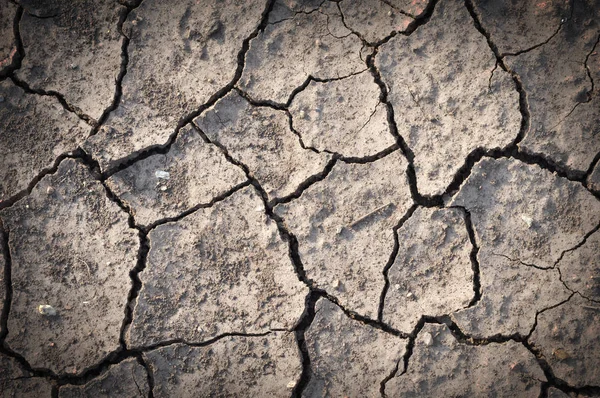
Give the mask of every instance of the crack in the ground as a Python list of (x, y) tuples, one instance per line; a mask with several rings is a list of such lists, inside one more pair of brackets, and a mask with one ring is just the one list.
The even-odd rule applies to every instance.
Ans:
[(100, 128), (108, 118), (113, 111), (117, 109), (120, 104), (122, 96), (122, 83), (124, 78), (127, 73), (127, 69), (129, 62), (129, 55), (128, 50), (130, 42), (130, 38), (123, 32), (123, 26), (131, 12), (135, 9), (140, 6), (143, 0), (138, 0), (132, 6), (124, 4), (125, 9), (121, 12), (117, 26), (117, 30), (122, 37), (121, 52), (121, 61), (119, 73), (115, 82), (115, 89), (112, 102), (103, 112), (99, 118), (96, 124), (92, 129), (89, 135), (90, 136), (96, 135)]
[(12, 286), (12, 260), (9, 248), (9, 231), (5, 229), (1, 219), (0, 220), (0, 238), (2, 239), (0, 242), (0, 255), (4, 258), (3, 280), (5, 292), (5, 296), (0, 298), (3, 304), (2, 311), (0, 315), (0, 346), (4, 346), (6, 338), (8, 334), (8, 321), (12, 300), (13, 291)]
[(564, 19), (560, 21), (559, 25), (555, 31), (545, 40), (541, 42), (529, 47), (525, 49), (514, 52), (507, 52), (500, 54), (500, 57), (503, 58), (507, 56), (518, 56), (522, 54), (530, 52), (549, 43), (561, 30), (563, 25), (566, 21)]

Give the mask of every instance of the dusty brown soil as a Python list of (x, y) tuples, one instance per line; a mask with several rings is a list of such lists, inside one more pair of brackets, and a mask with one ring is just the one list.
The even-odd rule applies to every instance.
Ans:
[(599, 0), (173, 0), (0, 0), (0, 397), (577, 397), (600, 396), (600, 4)]

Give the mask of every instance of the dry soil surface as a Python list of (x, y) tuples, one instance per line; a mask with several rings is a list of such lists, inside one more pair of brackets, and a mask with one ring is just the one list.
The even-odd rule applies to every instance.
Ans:
[(600, 397), (600, 0), (0, 0), (0, 396), (5, 397)]

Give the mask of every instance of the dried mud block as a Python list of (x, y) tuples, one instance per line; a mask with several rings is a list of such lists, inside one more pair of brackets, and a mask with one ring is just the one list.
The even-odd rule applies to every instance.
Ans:
[(600, 149), (600, 100), (597, 90), (593, 90), (593, 81), (600, 81), (600, 58), (598, 41), (600, 37), (600, 9), (596, 0), (573, 2), (573, 17), (567, 19), (560, 31), (547, 43), (531, 51), (515, 57), (506, 57), (507, 66), (517, 73), (526, 92), (530, 113), (530, 128), (519, 146), (525, 153), (540, 154), (568, 170), (569, 175), (580, 177), (584, 175)]
[(107, 180), (107, 184), (116, 195), (131, 208), (136, 224), (147, 226), (161, 219), (176, 216), (197, 205), (210, 203), (214, 198), (224, 194), (247, 179), (242, 169), (230, 163), (215, 145), (205, 143), (197, 132), (190, 125), (181, 129), (175, 142), (167, 153), (150, 156), (115, 174)]
[(304, 144), (320, 151), (334, 152), (347, 157), (362, 157), (376, 154), (395, 144), (395, 137), (391, 134), (387, 119), (387, 110), (385, 105), (380, 102), (380, 90), (371, 74), (366, 71), (359, 74), (343, 79), (325, 83), (313, 81), (302, 91), (296, 95), (290, 108), (293, 119), (294, 128), (302, 137)]
[(254, 107), (234, 91), (219, 101), (202, 115), (193, 121), (203, 131), (210, 140), (225, 147), (233, 158), (247, 166), (250, 172), (263, 186), (271, 200), (292, 194), (308, 178), (321, 172), (332, 157), (328, 154), (319, 154), (302, 148), (297, 136), (290, 130), (288, 117), (285, 112), (266, 107)]
[(459, 209), (436, 209), (418, 208), (398, 231), (399, 250), (395, 260), (388, 273), (389, 287), (385, 299), (383, 313), (383, 321), (406, 333), (411, 333), (422, 315), (439, 316), (467, 307), (473, 296), (473, 273), (470, 258), (471, 246), (464, 217)]
[(400, 372), (386, 384), (385, 394), (390, 397), (404, 396), (409, 397), (438, 396), (442, 390), (444, 396), (467, 397), (539, 397), (541, 385), (546, 379), (535, 357), (522, 344), (512, 341), (504, 343), (491, 343), (484, 345), (470, 345), (458, 342), (445, 325), (426, 324), (418, 335), (405, 374)]
[(17, 76), (28, 83), (32, 88), (61, 93), (68, 103), (80, 109), (86, 114), (94, 119), (98, 120), (106, 109), (112, 104), (116, 89), (115, 84), (121, 68), (121, 50), (123, 38), (118, 30), (118, 22), (125, 9), (113, 0), (86, 0), (75, 3), (60, 1), (43, 1), (21, 0), (24, 10), (20, 25), (20, 32), (25, 54), (21, 68), (16, 71)]
[(538, 315), (537, 326), (530, 338), (530, 343), (537, 348), (548, 362), (556, 377), (565, 381), (573, 387), (600, 386), (600, 357), (597, 350), (600, 345), (600, 303), (587, 300), (576, 294), (569, 301), (555, 308), (550, 309)]
[(7, 79), (0, 83), (0, 118), (2, 125), (0, 132), (0, 203), (26, 189), (30, 183), (43, 169), (52, 167), (54, 160), (60, 155), (76, 148), (78, 144), (84, 140), (90, 127), (82, 121), (74, 114), (66, 111), (55, 98), (26, 93)]
[(41, 398), (45, 397), (50, 398), (52, 391), (52, 385), (45, 379), (33, 376), (30, 372), (26, 371), (20, 366), (16, 360), (0, 353), (0, 395), (4, 398)]
[(258, 193), (251, 187), (247, 187), (209, 208), (201, 209), (177, 222), (160, 225), (149, 233), (150, 248), (146, 268), (140, 275), (142, 285), (129, 334), (129, 343), (133, 346), (146, 346), (165, 340), (182, 339), (188, 342), (204, 341), (226, 333), (260, 333), (275, 329), (292, 329), (304, 310), (304, 302), (308, 289), (298, 278), (288, 254), (288, 246), (280, 238), (276, 224), (266, 216), (263, 204)]
[(0, 77), (11, 68), (15, 66), (15, 62), (18, 57), (17, 50), (17, 46), (14, 33), (14, 23), (17, 12), (17, 6), (9, 1), (4, 0), (0, 8)]
[(102, 185), (93, 178), (86, 167), (74, 160), (68, 159), (61, 163), (56, 173), (44, 177), (36, 186), (30, 195), (0, 213), (9, 237), (9, 245), (12, 261), (12, 303), (8, 324), (9, 333), (6, 341), (12, 349), (22, 355), (34, 368), (45, 368), (60, 374), (81, 372), (101, 361), (111, 352), (119, 348), (119, 336), (131, 283), (129, 273), (136, 265), (139, 244), (136, 231), (128, 227), (127, 214), (108, 198)]
[(572, 251), (567, 252), (558, 264), (558, 267), (561, 271), (562, 279), (567, 286), (572, 290), (591, 300), (600, 301), (600, 232), (594, 232), (586, 241), (582, 246)]
[(303, 393), (303, 397), (379, 397), (380, 384), (395, 368), (404, 355), (407, 341), (383, 331), (351, 319), (336, 305), (326, 299), (320, 299), (316, 305), (316, 316), (305, 335), (308, 352), (311, 362), (311, 375), (310, 380)]
[(474, 9), (483, 27), (489, 34), (492, 41), (497, 47), (500, 54), (513, 54), (530, 49), (543, 43), (550, 39), (570, 16), (572, 2), (561, 0), (536, 1), (492, 0), (472, 0)]
[(384, 285), (383, 271), (394, 247), (393, 229), (412, 204), (408, 182), (405, 176), (407, 162), (400, 152), (396, 151), (386, 157), (367, 164), (350, 164), (339, 161), (326, 178), (306, 189), (298, 199), (276, 206), (274, 211), (283, 218), (290, 231), (298, 240), (298, 250), (307, 276), (315, 285), (336, 297), (345, 308), (373, 318), (377, 316), (380, 295)]
[(451, 182), (469, 154), (479, 148), (487, 150), (505, 148), (517, 137), (520, 127), (519, 95), (509, 74), (496, 67), (496, 59), (485, 38), (473, 25), (467, 9), (461, 1), (445, 1), (437, 4), (430, 21), (409, 36), (397, 35), (381, 47), (375, 61), (389, 90), (389, 99), (395, 110), (395, 118), (399, 134), (403, 136), (414, 155), (414, 163), (419, 193), (426, 195), (441, 195)]
[(588, 177), (586, 183), (588, 188), (593, 191), (597, 193), (600, 193), (600, 160), (595, 166), (594, 168)]
[[(335, 3), (327, 1), (315, 11), (295, 13), (290, 18), (271, 22), (251, 42), (242, 76), (238, 84), (245, 91), (255, 100), (269, 100), (285, 104), (293, 91), (304, 83), (309, 76), (321, 79), (328, 79), (344, 77), (366, 69), (366, 65), (361, 58), (362, 45), (360, 39), (344, 26), (341, 15)], [(280, 11), (289, 3), (279, 0), (276, 4)]]
[[(348, 0), (338, 3), (347, 27), (357, 33), (369, 43), (376, 43), (390, 35), (394, 32), (405, 30), (414, 19), (410, 16), (406, 14), (402, 8), (398, 9), (395, 5), (390, 2), (379, 0)], [(405, 3), (410, 4), (410, 1), (398, 1), (398, 3)]]
[(146, 369), (133, 358), (112, 366), (103, 374), (83, 385), (67, 385), (60, 387), (58, 396), (61, 398), (123, 398), (147, 397), (149, 389)]
[(212, 0), (199, 2), (194, 0), (179, 0), (175, 1), (147, 0), (130, 13), (123, 29), (131, 39), (128, 49), (129, 61), (126, 74), (122, 83), (122, 97), (118, 108), (111, 113), (103, 128), (87, 142), (85, 148), (90, 151), (99, 162), (102, 170), (109, 170), (129, 155), (151, 146), (164, 144), (182, 119), (197, 109), (233, 80), (238, 66), (238, 54), (242, 49), (242, 43), (258, 26), (266, 2), (262, 0), (243, 1), (229, 0), (224, 1)]
[(182, 344), (177, 344), (148, 352), (144, 355), (154, 375), (155, 385), (153, 392), (155, 397), (190, 397), (194, 396), (211, 397), (278, 397), (289, 396), (299, 380), (303, 368), (298, 348), (293, 333), (274, 332), (264, 336), (229, 336), (203, 347), (194, 347)]
[(569, 294), (562, 283), (557, 269), (552, 269), (564, 251), (577, 246), (583, 239), (600, 221), (600, 202), (579, 184), (557, 176), (535, 165), (529, 165), (513, 159), (495, 159), (486, 158), (474, 166), (471, 174), (449, 205), (464, 207), (470, 212), (480, 250), (478, 254), (482, 294), (481, 301), (471, 308), (458, 312), (454, 316), (461, 328), (468, 334), (479, 336), (519, 333), (526, 336), (533, 325), (536, 312), (565, 300)]

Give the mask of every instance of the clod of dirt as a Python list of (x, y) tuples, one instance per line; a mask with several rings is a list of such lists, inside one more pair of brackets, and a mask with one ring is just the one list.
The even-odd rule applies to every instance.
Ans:
[[(103, 186), (93, 178), (87, 168), (74, 160), (66, 159), (60, 165), (56, 173), (46, 176), (36, 185), (31, 194), (0, 213), (5, 227), (9, 232), (9, 246), (12, 258), (12, 302), (8, 325), (7, 344), (36, 368), (46, 368), (57, 373), (76, 373), (99, 362), (110, 352), (117, 349), (124, 310), (131, 285), (129, 273), (136, 265), (138, 244), (136, 231), (127, 227), (127, 214), (107, 198)], [(51, 317), (41, 316), (37, 311), (38, 304), (51, 302), (58, 314)], [(50, 185), (57, 189), (53, 195), (46, 195), (46, 189)]]
[[(530, 339), (531, 344), (539, 350), (550, 365), (555, 375), (572, 386), (579, 387), (590, 385), (598, 386), (600, 378), (600, 358), (598, 354), (598, 348), (600, 344), (600, 336), (598, 332), (600, 325), (600, 304), (585, 299), (575, 294), (569, 301), (555, 308), (550, 309), (538, 315), (537, 326)], [(559, 350), (564, 351), (567, 355), (556, 355)]]
[(595, 0), (573, 2), (574, 14), (572, 18), (568, 18), (558, 34), (546, 44), (531, 51), (515, 57), (506, 57), (506, 64), (518, 74), (526, 92), (531, 116), (529, 130), (519, 147), (528, 153), (542, 154), (560, 165), (568, 168), (571, 175), (583, 175), (600, 149), (600, 101), (597, 87), (593, 90), (594, 82), (600, 81), (600, 47), (597, 43), (600, 35), (600, 8)]
[(327, 177), (306, 189), (298, 199), (275, 207), (275, 212), (283, 218), (291, 233), (297, 237), (299, 244), (298, 250), (308, 279), (312, 280), (317, 287), (324, 289), (330, 294), (338, 298), (341, 304), (348, 309), (369, 317), (376, 317), (379, 303), (379, 297), (384, 285), (383, 270), (394, 247), (393, 229), (412, 204), (409, 187), (405, 174), (407, 162), (400, 152), (396, 151), (383, 158), (367, 164), (349, 164), (341, 161), (337, 163)]
[[(348, 76), (366, 69), (366, 65), (361, 59), (362, 45), (358, 37), (352, 34), (344, 25), (336, 3), (327, 1), (315, 12), (295, 14), (292, 18), (272, 22), (250, 42), (250, 48), (246, 56), (246, 62), (239, 86), (257, 100), (269, 100), (285, 104), (295, 88), (302, 85), (309, 76), (321, 79), (330, 79)], [(288, 6), (284, 0), (278, 0), (276, 6), (280, 9)]]
[(575, 250), (566, 253), (558, 265), (562, 275), (563, 282), (571, 289), (578, 292), (583, 296), (592, 300), (600, 301), (600, 231), (591, 235), (583, 245)]
[(50, 397), (52, 388), (51, 384), (43, 378), (33, 376), (30, 372), (26, 371), (20, 366), (16, 360), (0, 353), (0, 394), (5, 398), (29, 398)]
[(254, 107), (236, 92), (231, 92), (194, 121), (210, 140), (225, 147), (234, 159), (246, 165), (251, 173), (261, 184), (266, 191), (270, 199), (278, 198), (289, 195), (295, 191), (301, 183), (324, 169), (326, 164), (332, 157), (328, 154), (318, 154), (302, 148), (298, 139), (289, 128), (289, 121), (285, 112), (266, 107)]
[(280, 238), (275, 222), (266, 216), (259, 194), (251, 187), (247, 187), (209, 208), (201, 209), (177, 222), (160, 225), (149, 233), (150, 248), (146, 268), (140, 275), (142, 285), (129, 334), (129, 343), (133, 346), (149, 345), (163, 340), (180, 339), (190, 342), (204, 341), (224, 333), (262, 333), (271, 329), (292, 328), (304, 310), (304, 299), (308, 290), (298, 279), (288, 253), (288, 247)]
[(69, 385), (61, 386), (59, 390), (59, 398), (124, 398), (147, 397), (149, 389), (147, 374), (145, 368), (132, 358), (110, 367), (105, 373), (83, 385)]
[(208, 1), (183, 0), (175, 1), (148, 0), (142, 2), (138, 8), (129, 14), (123, 30), (131, 39), (128, 50), (129, 62), (122, 84), (122, 97), (118, 108), (112, 112), (103, 129), (86, 143), (86, 147), (98, 160), (103, 170), (109, 169), (121, 159), (150, 146), (165, 143), (181, 119), (197, 109), (233, 80), (238, 66), (237, 57), (242, 48), (242, 43), (258, 25), (266, 3), (260, 0), (246, 1), (227, 0), (223, 1), (212, 0)]
[(27, 188), (29, 183), (45, 168), (51, 167), (54, 161), (59, 155), (76, 148), (78, 144), (84, 140), (90, 127), (75, 115), (66, 111), (56, 99), (50, 96), (42, 96), (26, 93), (8, 79), (0, 82), (0, 97), (4, 98), (0, 106), (0, 120), (2, 120), (2, 130), (0, 134), (0, 203)]
[(155, 385), (153, 392), (155, 397), (190, 397), (194, 396), (211, 397), (281, 397), (290, 395), (289, 382), (298, 383), (302, 369), (300, 357), (293, 333), (273, 332), (266, 336), (237, 336), (225, 337), (205, 347), (193, 347), (182, 344), (178, 344), (151, 351), (144, 355), (154, 375)]
[(363, 39), (370, 43), (375, 43), (383, 39), (394, 32), (405, 30), (413, 19), (405, 13), (409, 12), (416, 16), (421, 13), (425, 2), (421, 1), (401, 0), (397, 1), (367, 0), (351, 0), (338, 3), (344, 18), (345, 25), (354, 32), (358, 32)]
[[(471, 17), (461, 1), (448, 1), (437, 4), (430, 21), (409, 36), (398, 35), (382, 46), (375, 61), (389, 90), (389, 100), (395, 110), (395, 118), (399, 134), (403, 136), (414, 155), (414, 163), (419, 193), (426, 195), (441, 194), (451, 182), (467, 156), (478, 147), (488, 150), (507, 147), (518, 135), (522, 116), (519, 110), (519, 95), (509, 74), (496, 67), (496, 58), (489, 48), (485, 38), (469, 21)], [(491, 78), (491, 71), (496, 69)]]
[(294, 128), (302, 137), (304, 144), (320, 151), (326, 150), (350, 157), (362, 157), (376, 154), (391, 146), (395, 143), (395, 139), (391, 133), (387, 120), (387, 109), (379, 100), (380, 90), (370, 73), (366, 71), (344, 79), (324, 83), (312, 81), (305, 89), (296, 95), (290, 107)]
[(167, 154), (159, 154), (148, 157), (113, 175), (107, 182), (112, 191), (132, 209), (136, 224), (147, 226), (160, 219), (176, 216), (196, 205), (210, 203), (214, 197), (221, 195), (247, 179), (242, 169), (228, 162), (217, 146), (206, 143), (190, 125), (180, 129), (179, 135)]
[[(386, 384), (385, 392), (388, 397), (407, 396), (438, 396), (442, 390), (444, 396), (479, 397), (487, 396), (508, 397), (539, 397), (541, 383), (546, 379), (534, 356), (522, 344), (512, 341), (500, 344), (492, 343), (485, 345), (470, 345), (457, 341), (446, 325), (426, 324), (416, 339), (414, 348), (405, 373), (399, 373)], [(432, 345), (425, 344), (423, 333), (430, 333), (434, 340)]]
[(411, 333), (422, 315), (439, 316), (464, 308), (468, 305), (473, 296), (473, 273), (469, 255), (472, 249), (467, 232), (464, 217), (458, 209), (436, 209), (418, 208), (398, 231), (399, 250), (396, 258), (388, 274), (390, 285), (384, 300), (383, 321), (406, 333)]
[(16, 73), (19, 78), (27, 82), (33, 89), (60, 92), (68, 103), (80, 108), (84, 113), (97, 120), (112, 103), (115, 91), (115, 82), (120, 72), (122, 37), (117, 28), (120, 16), (125, 9), (111, 0), (83, 0), (74, 6), (68, 2), (41, 2), (22, 1), (25, 11), (20, 22), (20, 31), (25, 53), (22, 66)]
[(17, 6), (9, 1), (4, 1), (0, 10), (0, 76), (4, 75), (4, 73), (14, 66), (14, 63), (18, 56), (17, 51), (16, 42), (13, 30), (14, 22), (16, 16)]
[[(579, 245), (586, 233), (594, 229), (600, 222), (600, 202), (581, 185), (555, 175), (534, 165), (528, 165), (513, 159), (495, 159), (486, 158), (474, 166), (470, 176), (449, 205), (465, 207), (471, 214), (480, 249), (478, 256), (481, 275), (482, 299), (473, 307), (459, 312), (453, 315), (464, 332), (481, 336), (518, 333), (526, 335), (533, 325), (536, 311), (559, 303), (569, 296), (562, 283), (557, 269), (551, 269), (564, 251)], [(521, 218), (521, 214), (528, 214), (535, 221), (530, 228)]]
[(497, 47), (500, 54), (515, 53), (526, 50), (543, 43), (552, 37), (560, 26), (570, 18), (571, 2), (565, 1), (528, 1), (494, 0), (474, 0), (473, 5), (481, 23), (490, 36), (493, 42)]
[(600, 162), (598, 162), (588, 177), (586, 183), (588, 188), (593, 191), (600, 194)]
[(374, 397), (379, 396), (380, 383), (391, 373), (404, 355), (407, 341), (385, 332), (349, 318), (338, 306), (326, 299), (320, 299), (316, 305), (316, 315), (314, 320), (306, 331), (306, 343), (311, 363), (311, 375), (310, 380), (303, 393), (303, 397)]

